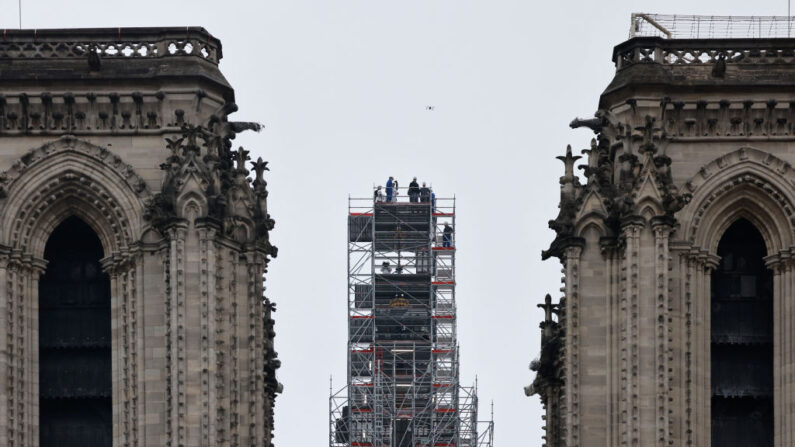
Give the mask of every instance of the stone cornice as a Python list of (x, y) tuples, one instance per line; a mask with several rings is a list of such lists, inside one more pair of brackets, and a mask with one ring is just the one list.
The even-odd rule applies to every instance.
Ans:
[[(134, 91), (128, 89), (118, 91), (91, 91), (2, 94), (0, 98), (0, 136), (26, 136), (37, 135), (44, 136), (69, 134), (84, 135), (154, 135), (180, 133), (182, 125), (186, 123), (199, 124), (202, 119), (195, 114), (201, 104), (208, 104), (213, 111), (224, 104), (224, 98), (195, 89), (181, 89)], [(173, 108), (181, 103), (183, 109)]]

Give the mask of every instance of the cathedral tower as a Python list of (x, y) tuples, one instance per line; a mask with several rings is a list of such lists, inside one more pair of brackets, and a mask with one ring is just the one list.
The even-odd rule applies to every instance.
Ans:
[(234, 92), (219, 70), (221, 43), (202, 28), (161, 28), (5, 31), (0, 47), (0, 363), (0, 445), (17, 447), (61, 445), (126, 446), (270, 446), (274, 398), (280, 387), (274, 376), (279, 364), (273, 349), (272, 305), (264, 295), (263, 276), (270, 257), (277, 255), (267, 236), (274, 224), (267, 212), (266, 162), (249, 163), (248, 151), (231, 147), (235, 133), (260, 126), (227, 120), (235, 109)]
[(795, 262), (795, 150), (795, 39), (788, 38), (788, 18), (650, 16), (633, 14), (631, 39), (614, 48), (615, 77), (602, 94), (594, 119), (572, 121), (572, 127), (587, 127), (597, 136), (584, 151), (583, 177), (575, 175), (576, 157), (570, 147), (561, 158), (565, 166), (560, 192), (560, 213), (549, 225), (557, 234), (544, 258), (557, 257), (563, 264), (564, 293), (558, 305), (547, 300), (541, 357), (530, 366), (538, 373), (527, 394), (539, 394), (546, 407), (546, 442), (548, 446), (791, 446), (795, 441), (795, 380), (791, 372), (795, 364)]

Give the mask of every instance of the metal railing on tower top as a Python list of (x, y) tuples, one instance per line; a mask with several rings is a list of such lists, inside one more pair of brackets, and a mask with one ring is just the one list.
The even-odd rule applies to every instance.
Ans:
[(792, 37), (792, 17), (782, 16), (713, 16), (691, 15), (676, 15), (633, 13), (631, 17), (630, 38), (637, 37), (660, 37), (672, 39), (702, 39), (785, 38)]

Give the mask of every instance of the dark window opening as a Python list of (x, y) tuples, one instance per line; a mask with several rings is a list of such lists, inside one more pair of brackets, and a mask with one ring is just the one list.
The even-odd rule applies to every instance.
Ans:
[(750, 446), (773, 446), (773, 274), (764, 266), (765, 244), (760, 232), (747, 220), (739, 220), (728, 228), (720, 241), (717, 254), (721, 257), (720, 266), (712, 273), (711, 292), (711, 397), (712, 445), (721, 447)]
[(110, 283), (108, 275), (103, 272), (100, 263), (103, 253), (101, 242), (91, 228), (78, 218), (73, 217), (66, 220), (55, 229), (47, 243), (44, 256), (48, 263), (46, 271), (39, 283), (39, 343), (40, 447), (57, 447), (112, 446), (112, 412)]

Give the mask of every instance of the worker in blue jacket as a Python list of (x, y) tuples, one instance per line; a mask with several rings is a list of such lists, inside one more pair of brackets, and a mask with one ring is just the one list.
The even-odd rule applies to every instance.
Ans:
[(444, 224), (443, 235), (443, 247), (448, 248), (452, 247), (453, 228), (447, 223)]
[(386, 183), (386, 202), (392, 202), (393, 194), (393, 183), (394, 179), (391, 175)]

